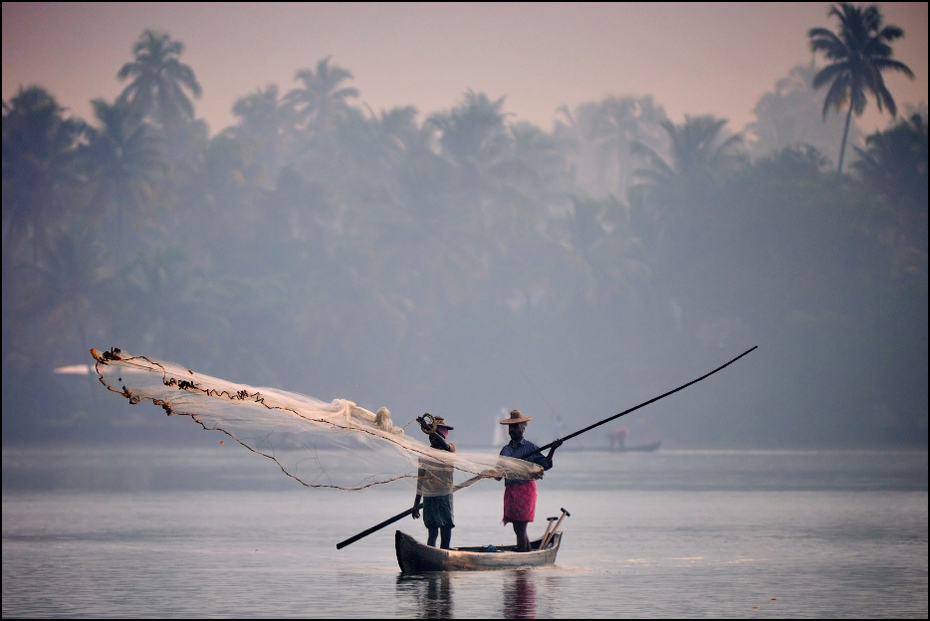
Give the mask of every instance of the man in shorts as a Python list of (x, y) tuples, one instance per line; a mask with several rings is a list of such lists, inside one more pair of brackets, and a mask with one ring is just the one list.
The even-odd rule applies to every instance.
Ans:
[[(441, 535), (440, 547), (446, 550), (450, 547), (452, 528), (454, 528), (453, 505), (453, 467), (421, 456), (419, 464), (417, 490), (412, 517), (417, 520), (420, 516), (420, 503), (422, 498), (423, 521), (428, 531), (428, 545), (435, 547), (437, 536)], [(453, 428), (447, 424), (443, 417), (432, 417), (432, 429), (423, 428), (424, 432), (429, 434), (431, 448), (455, 453), (455, 445), (446, 441), (448, 434)]]

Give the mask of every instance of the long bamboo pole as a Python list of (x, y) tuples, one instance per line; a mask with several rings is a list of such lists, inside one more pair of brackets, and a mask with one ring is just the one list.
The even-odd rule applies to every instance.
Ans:
[[(690, 382), (679, 387), (615, 415), (609, 417), (573, 433), (561, 438), (562, 442), (571, 438), (575, 437), (613, 420), (643, 407), (686, 388), (714, 374), (755, 350), (759, 346), (755, 346), (716, 369)], [(551, 447), (557, 441), (554, 441), (537, 449), (526, 456), (528, 456), (544, 450)]]
[[(758, 346), (755, 346), (725, 364), (710, 372), (688, 383), (618, 414), (614, 415), (568, 435), (561, 439), (563, 441), (575, 437), (617, 418), (641, 408), (694, 384), (714, 374), (755, 350)], [(335, 548), (340, 549), (385, 527), (413, 513), (415, 509), (422, 505), (418, 505), (402, 512), (337, 544)], [(479, 475), (457, 486), (456, 489), (460, 489), (481, 478), (488, 478)], [(535, 450), (531, 455), (551, 447), (556, 442), (553, 442)]]

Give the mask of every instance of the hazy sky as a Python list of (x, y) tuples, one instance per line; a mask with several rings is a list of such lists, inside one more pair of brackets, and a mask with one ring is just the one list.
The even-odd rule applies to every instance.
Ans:
[[(829, 3), (569, 3), (439, 4), (377, 3), (2, 3), (2, 91), (5, 102), (22, 86), (40, 84), (81, 118), (92, 120), (90, 99), (114, 100), (124, 86), (115, 74), (132, 56), (131, 47), (147, 27), (163, 31), (186, 45), (181, 60), (192, 67), (205, 92), (195, 103), (197, 115), (207, 120), (212, 134), (236, 121), (230, 110), (237, 99), (273, 82), (282, 94), (295, 86), (294, 74), (331, 54), (333, 63), (352, 72), (363, 101), (375, 111), (414, 104), (424, 115), (453, 107), (468, 89), (505, 99), (505, 109), (516, 120), (527, 120), (550, 130), (558, 107), (599, 100), (608, 95), (652, 95), (675, 122), (687, 115), (710, 113), (730, 120), (732, 130), (739, 130), (751, 120), (754, 104), (797, 64), (811, 62), (807, 33), (812, 26), (836, 28), (836, 18), (828, 18)], [(903, 27), (906, 36), (895, 44), (895, 58), (911, 66), (917, 79), (887, 73), (886, 81), (901, 110), (928, 100), (928, 3), (878, 3), (887, 23)], [(867, 133), (886, 126), (889, 117), (879, 117), (872, 99), (860, 125)]]

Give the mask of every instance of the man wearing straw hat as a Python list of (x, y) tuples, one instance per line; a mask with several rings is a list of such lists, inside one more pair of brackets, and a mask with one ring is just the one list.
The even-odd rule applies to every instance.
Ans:
[[(534, 480), (517, 480), (505, 479), (504, 511), (503, 523), (512, 522), (517, 541), (517, 551), (526, 552), (531, 550), (527, 532), (528, 523), (534, 521), (536, 498), (536, 485)], [(562, 443), (561, 439), (553, 442), (548, 455), (544, 457), (538, 450), (537, 446), (523, 437), (527, 424), (533, 418), (522, 416), (520, 411), (515, 409), (510, 412), (510, 417), (500, 421), (501, 425), (507, 425), (511, 441), (501, 449), (500, 455), (525, 460), (540, 465), (545, 470), (551, 469), (553, 465), (552, 458), (555, 451)]]
[[(427, 545), (436, 546), (437, 535), (441, 535), (440, 547), (445, 550), (450, 548), (452, 528), (454, 528), (453, 503), (453, 468), (443, 463), (421, 457), (419, 465), (417, 488), (412, 516), (416, 520), (420, 517), (419, 505), (422, 497), (423, 521), (428, 531)], [(432, 448), (451, 452), (455, 452), (455, 445), (446, 441), (448, 434), (453, 428), (440, 416), (433, 417), (427, 414), (423, 417), (431, 420), (432, 425), (421, 423), (421, 429), (428, 434)]]

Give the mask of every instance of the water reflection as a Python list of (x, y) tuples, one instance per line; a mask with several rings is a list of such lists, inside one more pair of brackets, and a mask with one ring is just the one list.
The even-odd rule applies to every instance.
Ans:
[(420, 618), (453, 618), (453, 591), (451, 587), (451, 579), (448, 572), (435, 572), (418, 575), (408, 575), (400, 574), (397, 579), (397, 592), (407, 595), (412, 595), (417, 603)]
[(533, 569), (517, 569), (507, 575), (503, 582), (503, 617), (509, 619), (536, 618), (536, 588), (533, 578)]
[[(454, 590), (452, 586), (453, 573), (448, 572), (431, 572), (411, 575), (399, 574), (396, 583), (397, 592), (408, 605), (415, 607), (415, 611), (407, 610), (409, 615), (421, 618), (452, 618), (454, 614)], [(500, 578), (501, 598), (501, 617), (511, 619), (528, 619), (537, 617), (536, 584), (537, 577), (530, 568), (490, 572)]]

